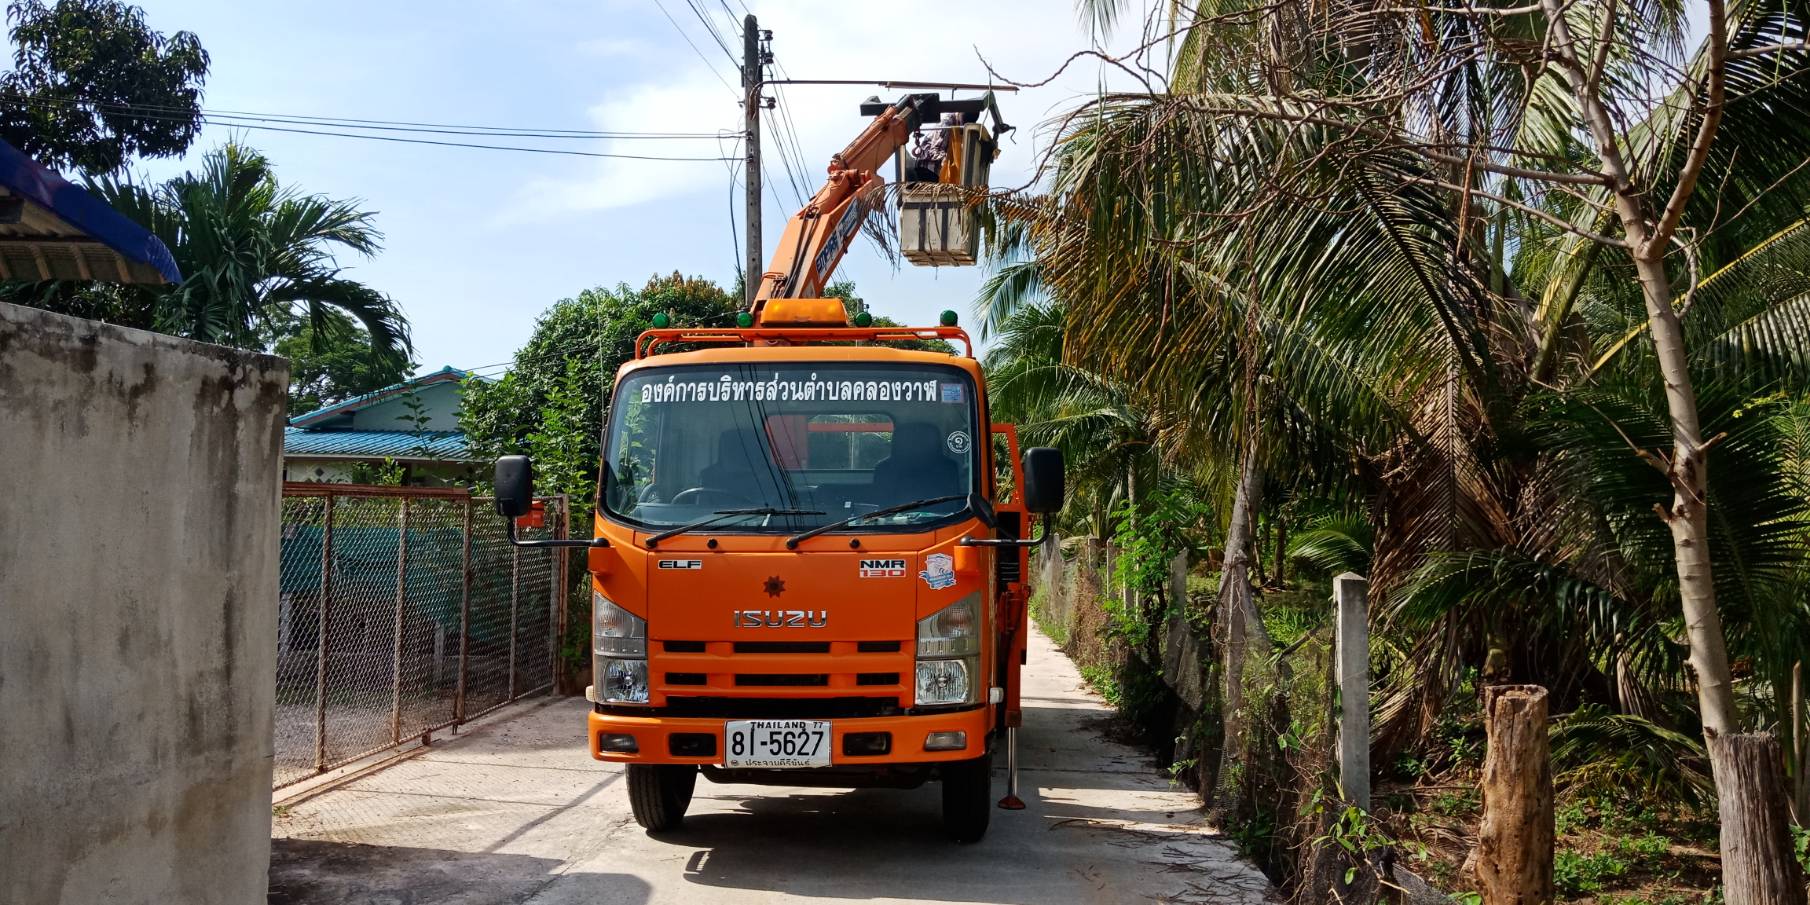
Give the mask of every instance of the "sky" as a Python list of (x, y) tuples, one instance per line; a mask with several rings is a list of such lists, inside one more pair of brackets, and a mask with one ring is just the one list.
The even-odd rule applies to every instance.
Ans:
[[(743, 0), (603, 0), (251, 3), (216, 0), (143, 0), (152, 28), (195, 32), (213, 60), (202, 105), (209, 110), (544, 129), (704, 133), (711, 137), (679, 140), (525, 140), (425, 135), (456, 141), (673, 156), (740, 157), (733, 140), (714, 136), (742, 129), (737, 69), (699, 19), (706, 19), (738, 58)], [(497, 370), (529, 336), (538, 313), (590, 286), (640, 285), (656, 273), (680, 272), (734, 285), (744, 191), (728, 162), (608, 159), (418, 145), (241, 129), (211, 122), (186, 157), (142, 162), (135, 169), (157, 179), (196, 166), (200, 153), (236, 137), (268, 154), (283, 183), (332, 197), (362, 199), (386, 238), (374, 259), (341, 258), (348, 274), (396, 298), (411, 321), (422, 371), (448, 366)], [(791, 78), (989, 82), (982, 56), (1007, 79), (1044, 81), (1093, 41), (1072, 0), (919, 0), (903, 4), (821, 0), (744, 0), (772, 36), (777, 63)], [(895, 267), (863, 239), (839, 268), (875, 312), (908, 323), (933, 323), (941, 309), (955, 308), (968, 325), (984, 268)], [(1001, 96), (1002, 113), (1015, 126), (993, 168), (995, 188), (1026, 184), (1047, 141), (1047, 123), (1098, 90), (1106, 76), (1098, 63), (1082, 61), (1046, 86)], [(872, 86), (798, 86), (779, 89), (795, 128), (806, 198), (816, 189), (829, 160), (865, 123), (856, 106), (870, 95), (904, 93)], [(765, 131), (764, 262), (798, 201), (780, 160), (771, 118)]]

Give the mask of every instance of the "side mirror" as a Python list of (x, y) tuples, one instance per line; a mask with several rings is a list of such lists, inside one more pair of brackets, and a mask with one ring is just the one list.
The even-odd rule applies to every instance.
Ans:
[(1047, 447), (1027, 448), (1023, 454), (1023, 473), (1024, 477), (1023, 500), (1029, 512), (1047, 515), (1060, 512), (1065, 503), (1065, 471), (1062, 453), (1058, 449)]
[(530, 457), (521, 455), (499, 457), (496, 462), (494, 477), (496, 510), (498, 515), (512, 520), (527, 514), (532, 506), (533, 486), (533, 472)]

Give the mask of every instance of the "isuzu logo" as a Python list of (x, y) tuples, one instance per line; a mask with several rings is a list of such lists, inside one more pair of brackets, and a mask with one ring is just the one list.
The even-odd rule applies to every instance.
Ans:
[(824, 628), (827, 624), (827, 610), (737, 610), (732, 613), (735, 628)]

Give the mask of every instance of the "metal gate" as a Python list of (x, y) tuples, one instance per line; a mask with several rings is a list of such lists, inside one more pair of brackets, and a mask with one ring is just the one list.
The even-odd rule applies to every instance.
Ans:
[[(503, 520), (494, 514), (491, 500), (452, 489), (285, 483), (283, 495), (273, 787), (282, 787), (465, 721), (511, 701), (552, 689), (564, 598), (565, 550), (521, 549), (508, 543)], [(569, 530), (567, 500), (562, 496), (542, 499), (542, 525), (517, 529), (523, 538), (564, 538)]]

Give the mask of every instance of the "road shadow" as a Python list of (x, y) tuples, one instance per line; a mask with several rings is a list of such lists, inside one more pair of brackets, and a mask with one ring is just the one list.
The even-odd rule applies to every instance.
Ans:
[[(1104, 859), (1143, 863), (1147, 870), (1191, 872), (1198, 864), (1233, 858), (1222, 841), (1182, 826), (1125, 828), (1122, 824), (1045, 813), (1034, 789), (1026, 788), (1026, 812), (996, 811), (988, 837), (973, 845), (958, 845), (945, 838), (940, 824), (940, 798), (933, 785), (916, 791), (872, 790), (768, 796), (722, 796), (737, 803), (736, 811), (693, 814), (680, 832), (655, 838), (692, 850), (682, 872), (686, 882), (720, 891), (698, 893), (697, 902), (737, 901), (737, 894), (756, 893), (855, 900), (870, 899), (1044, 905), (1073, 902), (1091, 886), (1097, 901), (1115, 900), (1096, 864)], [(1120, 855), (1102, 855), (1101, 848), (1122, 850)]]
[(556, 873), (564, 861), (523, 855), (465, 852), (437, 849), (356, 844), (273, 838), (268, 905), (489, 905), (525, 901), (558, 881), (558, 901), (619, 905), (645, 905), (651, 898), (651, 887), (640, 878), (622, 874), (587, 872)]

